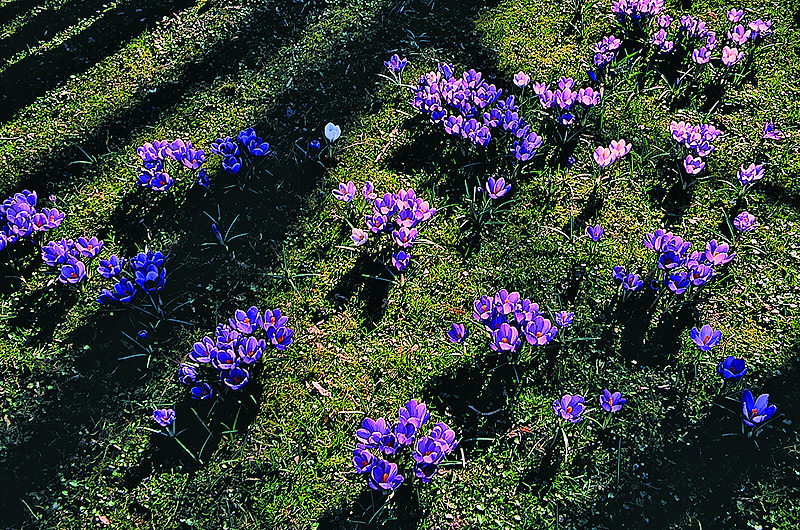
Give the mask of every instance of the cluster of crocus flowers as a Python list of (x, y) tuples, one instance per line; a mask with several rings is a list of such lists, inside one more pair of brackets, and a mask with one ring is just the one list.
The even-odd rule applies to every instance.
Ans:
[(495, 351), (511, 353), (517, 352), (523, 339), (533, 346), (544, 346), (553, 340), (558, 332), (558, 328), (550, 320), (540, 313), (539, 305), (527, 299), (521, 299), (519, 292), (509, 292), (503, 288), (492, 296), (483, 295), (473, 303), (473, 318), (482, 324), (491, 337), (491, 348)]
[(604, 37), (593, 45), (593, 49), (594, 53), (593, 62), (596, 67), (601, 70), (604, 68), (614, 60), (622, 42), (613, 35)]
[(104, 242), (94, 237), (88, 238), (81, 236), (77, 240), (63, 239), (59, 241), (52, 241), (42, 247), (42, 259), (48, 266), (59, 268), (59, 281), (66, 284), (77, 284), (82, 282), (89, 276), (87, 267), (90, 263), (100, 252), (104, 246)]
[(222, 157), (222, 167), (225, 172), (229, 174), (237, 174), (242, 168), (255, 161), (255, 159), (263, 157), (269, 153), (270, 147), (269, 143), (260, 138), (253, 128), (248, 128), (241, 131), (233, 138), (229, 136), (217, 138), (211, 145), (211, 152)]
[[(526, 161), (533, 157), (542, 144), (542, 139), (520, 115), (520, 110), (513, 95), (501, 98), (502, 90), (484, 80), (482, 74), (472, 69), (463, 73), (460, 77), (455, 77), (452, 65), (443, 64), (439, 66), (438, 71), (429, 72), (421, 77), (412, 102), (413, 107), (429, 115), (433, 122), (442, 124), (446, 133), (459, 136), (477, 145), (484, 147), (488, 145), (493, 135), (493, 130), (499, 132), (505, 131), (512, 139), (511, 151), (518, 161)], [(521, 83), (522, 79), (517, 73), (517, 78)]]
[(219, 376), (214, 378), (232, 390), (239, 390), (249, 382), (252, 369), (262, 357), (269, 346), (279, 351), (283, 351), (293, 343), (294, 330), (288, 326), (288, 317), (282, 314), (280, 309), (260, 311), (258, 307), (253, 306), (246, 310), (236, 310), (227, 323), (220, 324), (216, 329), (213, 337), (207, 336), (194, 344), (188, 356), (188, 361), (181, 364), (178, 376), (181, 383), (191, 386), (191, 397), (200, 400), (211, 398), (214, 389), (208, 382), (199, 381), (202, 371), (216, 370)]
[(620, 23), (624, 25), (628, 23), (634, 26), (641, 27), (646, 27), (651, 18), (659, 14), (664, 10), (665, 0), (614, 0), (612, 3), (612, 12)]
[(98, 274), (104, 278), (115, 282), (112, 287), (103, 289), (97, 299), (98, 303), (103, 305), (115, 302), (128, 303), (134, 300), (139, 292), (145, 295), (161, 290), (165, 286), (167, 270), (164, 264), (166, 259), (160, 251), (153, 252), (149, 251), (139, 253), (127, 260), (116, 255), (112, 255), (106, 260), (101, 260), (97, 269)]
[(31, 238), (37, 233), (57, 228), (66, 216), (54, 207), (36, 209), (38, 198), (34, 191), (24, 190), (9, 197), (0, 204), (0, 252), (21, 239)]
[[(386, 234), (390, 236), (397, 251), (392, 254), (392, 264), (398, 272), (404, 271), (410, 263), (410, 250), (417, 239), (421, 223), (429, 221), (436, 212), (427, 201), (417, 196), (413, 188), (401, 189), (395, 193), (386, 193), (381, 196), (375, 193), (373, 184), (367, 180), (359, 193), (368, 209), (371, 205), (372, 212), (365, 215), (366, 228), (374, 235)], [(333, 192), (334, 197), (344, 202), (353, 202), (359, 194), (354, 183), (350, 181), (339, 185)], [(357, 247), (365, 244), (369, 238), (368, 231), (358, 228), (352, 228), (351, 239)]]
[[(579, 394), (573, 395), (567, 394), (558, 399), (553, 401), (552, 406), (555, 415), (568, 423), (579, 423), (585, 418), (584, 413), (586, 410), (585, 398)], [(620, 392), (612, 392), (608, 389), (604, 389), (599, 396), (599, 403), (601, 408), (610, 414), (616, 413), (624, 406), (627, 401)]]
[(362, 421), (361, 428), (356, 431), (357, 444), (353, 452), (353, 462), (356, 472), (367, 476), (368, 484), (371, 489), (387, 491), (395, 490), (405, 481), (405, 477), (401, 474), (398, 462), (406, 448), (411, 451), (414, 475), (423, 483), (429, 483), (437, 474), (439, 465), (446, 455), (452, 452), (456, 447), (455, 432), (442, 422), (435, 424), (428, 435), (423, 435), (421, 428), (430, 420), (430, 413), (424, 403), (412, 399), (399, 409), (398, 421), (392, 425), (383, 418), (374, 419), (367, 417)]
[(632, 146), (623, 139), (612, 141), (608, 147), (601, 146), (597, 147), (594, 153), (594, 160), (602, 169), (614, 163), (619, 161), (630, 152)]
[(670, 125), (670, 131), (674, 140), (679, 143), (685, 146), (690, 152), (683, 161), (684, 168), (687, 174), (695, 175), (701, 172), (705, 167), (705, 158), (713, 151), (715, 147), (711, 142), (715, 140), (722, 132), (711, 124), (704, 124), (694, 125), (689, 122), (682, 121), (678, 122), (673, 121)]
[(538, 97), (541, 107), (550, 113), (551, 118), (560, 126), (566, 127), (574, 123), (581, 113), (586, 112), (591, 108), (599, 105), (601, 93), (591, 87), (577, 87), (574, 78), (561, 76), (552, 90), (546, 83), (533, 83), (533, 91)]
[(155, 140), (144, 144), (137, 149), (137, 153), (142, 161), (138, 182), (141, 186), (151, 188), (158, 191), (166, 190), (174, 184), (173, 170), (169, 165), (170, 160), (177, 164), (178, 169), (189, 170), (199, 170), (206, 160), (206, 153), (201, 149), (194, 149), (191, 141), (185, 141), (181, 139), (177, 139), (171, 142), (164, 140)]

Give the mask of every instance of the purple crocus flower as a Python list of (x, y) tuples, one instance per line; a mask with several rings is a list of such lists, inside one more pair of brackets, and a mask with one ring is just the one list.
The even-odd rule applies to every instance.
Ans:
[(61, 266), (59, 281), (63, 283), (76, 284), (82, 281), (86, 278), (86, 269), (84, 264), (80, 261), (74, 259)]
[(259, 327), (263, 327), (263, 321), (259, 309), (255, 306), (251, 306), (246, 312), (241, 310), (236, 310), (233, 318), (229, 319), (229, 326), (241, 333), (248, 334), (254, 333)]
[(691, 281), (688, 273), (684, 271), (680, 271), (669, 275), (665, 278), (665, 283), (668, 289), (678, 296), (682, 294), (691, 286)]
[(217, 370), (224, 371), (229, 370), (237, 366), (239, 361), (235, 352), (232, 348), (230, 349), (218, 349), (215, 356), (211, 359), (211, 363)]
[(193, 399), (202, 400), (208, 399), (212, 396), (213, 392), (211, 386), (207, 383), (200, 383), (191, 388), (191, 394)]
[(555, 313), (554, 317), (556, 324), (560, 327), (565, 327), (569, 325), (573, 322), (574, 316), (574, 312), (570, 312), (563, 310)]
[(233, 390), (237, 390), (246, 385), (249, 380), (249, 373), (244, 368), (236, 367), (229, 370), (221, 372), (220, 377), (223, 383)]
[(501, 177), (497, 179), (490, 177), (487, 182), (485, 187), (490, 198), (493, 199), (497, 199), (502, 197), (511, 189), (511, 184), (506, 184), (505, 180)]
[(395, 490), (403, 483), (404, 477), (398, 473), (398, 465), (384, 460), (379, 460), (371, 469), (369, 475), (369, 485), (372, 490)]
[(417, 229), (413, 228), (409, 229), (405, 227), (401, 227), (399, 230), (395, 230), (391, 233), (394, 241), (399, 247), (404, 248), (410, 248), (413, 244), (417, 237), (418, 233)]
[(116, 255), (111, 255), (108, 260), (101, 260), (97, 269), (98, 273), (105, 278), (110, 279), (119, 275), (125, 263), (125, 260), (120, 258)]
[(353, 228), (350, 236), (355, 246), (360, 246), (366, 243), (368, 239), (368, 234), (364, 230), (357, 228)]
[(626, 275), (626, 271), (624, 267), (617, 265), (612, 268), (612, 278), (617, 281), (621, 282), (625, 279)]
[(392, 254), (392, 264), (398, 272), (402, 272), (406, 270), (410, 262), (410, 255), (405, 252), (405, 251), (401, 250)]
[(390, 430), (385, 418), (378, 418), (377, 420), (367, 417), (362, 422), (361, 428), (356, 431), (356, 437), (360, 444), (367, 448), (377, 448), (379, 439), (383, 436), (389, 434)]
[(102, 249), (104, 245), (104, 242), (95, 237), (90, 238), (88, 239), (84, 237), (80, 237), (76, 240), (75, 245), (76, 249), (80, 252), (81, 256), (89, 258), (95, 257)]
[(600, 240), (604, 235), (604, 231), (601, 225), (597, 225), (595, 226), (587, 226), (585, 230), (586, 236), (590, 238), (592, 241), (596, 242)]
[(744, 10), (739, 10), (732, 8), (726, 12), (727, 19), (732, 23), (738, 23), (742, 18), (744, 14)]
[(744, 56), (744, 52), (741, 52), (736, 48), (725, 46), (722, 51), (721, 62), (726, 66), (732, 66), (739, 62)]
[(204, 337), (202, 341), (194, 343), (193, 348), (189, 355), (190, 358), (196, 362), (206, 364), (211, 362), (212, 358), (216, 357), (217, 351), (216, 341), (209, 337)]
[(737, 176), (738, 179), (743, 186), (748, 186), (763, 178), (764, 174), (763, 164), (758, 164), (752, 163), (747, 167), (741, 166)]
[(411, 423), (418, 429), (428, 421), (430, 417), (430, 415), (425, 404), (412, 399), (405, 404), (405, 406), (399, 409), (399, 418), (401, 423)]
[(594, 153), (594, 160), (601, 168), (605, 168), (615, 162), (617, 158), (614, 151), (607, 147), (598, 146)]
[(445, 454), (442, 445), (435, 439), (429, 436), (425, 436), (417, 440), (412, 457), (418, 464), (437, 464), (441, 461)]
[(353, 461), (357, 474), (363, 474), (369, 472), (378, 460), (368, 449), (356, 448), (353, 452)]
[(750, 230), (755, 227), (755, 216), (746, 211), (743, 211), (734, 218), (733, 223), (734, 227), (741, 232), (745, 232)]
[(438, 466), (435, 464), (421, 464), (417, 463), (414, 468), (415, 476), (420, 479), (421, 483), (425, 484), (431, 481), (435, 475), (438, 470)]
[(180, 369), (178, 375), (179, 381), (184, 384), (189, 384), (195, 382), (197, 375), (196, 369), (192, 366), (181, 362)]
[(455, 438), (455, 432), (451, 429), (444, 422), (440, 422), (431, 429), (430, 437), (434, 439), (442, 448), (445, 454), (447, 454), (453, 451), (457, 445)]
[(518, 292), (513, 292), (509, 293), (506, 289), (502, 289), (496, 293), (493, 302), (495, 307), (504, 315), (508, 315), (513, 312), (520, 302), (520, 296)]
[(728, 356), (717, 365), (717, 373), (726, 380), (738, 381), (746, 375), (747, 371), (747, 367), (744, 359), (733, 357), (735, 356)]
[(528, 85), (530, 81), (530, 77), (526, 74), (521, 71), (514, 75), (513, 81), (516, 86), (520, 87), (524, 87)]
[(784, 134), (778, 129), (777, 129), (772, 121), (766, 121), (763, 127), (763, 131), (762, 137), (765, 139), (780, 140), (784, 138)]
[(626, 398), (623, 398), (620, 392), (611, 393), (608, 389), (604, 389), (599, 398), (601, 407), (609, 413), (613, 413), (619, 411), (626, 402)]
[(709, 49), (705, 46), (701, 47), (692, 51), (691, 57), (692, 61), (698, 64), (705, 64), (709, 62), (711, 58), (711, 53)]
[(585, 401), (583, 397), (579, 395), (567, 395), (569, 394), (563, 396), (560, 400), (554, 400), (552, 404), (555, 414), (563, 419), (572, 423), (578, 423), (583, 419), (582, 414), (585, 409)]
[(118, 302), (127, 303), (133, 300), (137, 292), (135, 284), (126, 278), (122, 278), (113, 286), (114, 292), (114, 297)]
[(60, 212), (55, 208), (50, 209), (44, 208), (39, 212), (45, 216), (45, 228), (49, 230), (59, 227), (65, 216), (64, 212)]
[(263, 339), (259, 339), (252, 337), (242, 337), (240, 340), (236, 350), (239, 359), (245, 364), (251, 364), (257, 361), (261, 358), (266, 347), (266, 343)]
[(272, 327), (267, 330), (267, 336), (274, 346), (280, 351), (285, 350), (293, 341), (293, 331), (291, 328), (283, 327), (276, 328)]
[(153, 413), (153, 418), (160, 426), (165, 427), (169, 426), (174, 422), (175, 418), (175, 411), (172, 409), (156, 409)]
[(377, 449), (381, 452), (388, 456), (393, 455), (403, 446), (398, 443), (397, 437), (392, 430), (388, 433), (380, 436), (377, 440)]
[(633, 292), (636, 291), (642, 287), (643, 283), (638, 274), (631, 273), (626, 276), (622, 279), (622, 287), (627, 291)]
[(668, 270), (673, 269), (679, 266), (684, 262), (681, 256), (675, 252), (671, 251), (665, 251), (660, 254), (657, 261), (657, 268), (664, 270)]
[(478, 321), (485, 321), (490, 318), (494, 309), (494, 300), (486, 295), (482, 295), (480, 299), (476, 300), (473, 305), (473, 318)]
[(690, 333), (691, 337), (694, 342), (701, 351), (709, 351), (719, 343), (723, 334), (718, 330), (714, 330), (711, 326), (706, 324), (699, 329), (695, 326)]
[(144, 268), (135, 271), (135, 281), (143, 290), (150, 292), (160, 290), (165, 285), (166, 269), (164, 268), (159, 269), (156, 264), (151, 262)]
[(769, 394), (762, 394), (755, 400), (752, 393), (749, 389), (745, 389), (742, 394), (743, 418), (744, 424), (750, 427), (754, 427), (772, 418), (776, 411), (776, 406), (768, 404)]
[(735, 256), (735, 253), (730, 253), (730, 249), (728, 244), (723, 242), (718, 243), (716, 240), (711, 240), (706, 244), (704, 256), (707, 261), (713, 266), (719, 266), (724, 265), (732, 261)]
[(687, 262), (688, 273), (692, 284), (699, 287), (707, 283), (713, 276), (714, 272), (712, 266), (701, 263), (695, 260), (691, 260)]
[(751, 36), (752, 30), (747, 28), (743, 24), (738, 24), (729, 31), (727, 33), (727, 37), (734, 43), (740, 46), (745, 44), (749, 40)]
[(392, 432), (396, 439), (397, 444), (400, 446), (410, 446), (414, 441), (417, 429), (412, 423), (401, 421), (393, 426)]
[(453, 323), (450, 331), (448, 331), (447, 335), (450, 341), (455, 344), (462, 344), (465, 340), (468, 335), (468, 331), (464, 324), (458, 323)]
[(532, 321), (527, 323), (524, 329), (524, 334), (528, 343), (534, 345), (545, 345), (552, 341), (559, 329), (551, 324), (550, 320), (538, 315)]
[(339, 183), (338, 189), (332, 191), (332, 193), (336, 199), (345, 202), (351, 202), (356, 197), (357, 191), (355, 185), (352, 180), (345, 183)]
[(698, 157), (693, 157), (688, 154), (683, 163), (686, 172), (691, 175), (695, 175), (699, 173), (703, 170), (705, 166), (705, 162), (702, 158)]
[(282, 315), (281, 311), (278, 309), (273, 310), (265, 310), (263, 320), (262, 326), (267, 332), (271, 328), (275, 328), (284, 327), (288, 322), (288, 317)]
[(384, 61), (384, 66), (390, 71), (394, 73), (398, 73), (406, 66), (408, 61), (407, 58), (400, 58), (398, 54), (393, 54), (388, 61)]
[(515, 351), (519, 344), (519, 334), (517, 329), (504, 321), (497, 330), (492, 331), (492, 339), (491, 348), (496, 351)]

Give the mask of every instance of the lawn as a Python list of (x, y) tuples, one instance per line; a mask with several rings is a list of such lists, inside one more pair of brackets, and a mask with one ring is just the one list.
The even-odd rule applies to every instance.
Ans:
[[(794, 1), (666, 3), (676, 48), (664, 54), (650, 41), (659, 21), (614, 16), (611, 2), (519, 0), (178, 0), (150, 2), (75, 0), (0, 0), (0, 200), (29, 189), (37, 194), (36, 209), (55, 208), (66, 215), (60, 225), (0, 248), (0, 528), (421, 528), (648, 528), (793, 529), (800, 518), (800, 437), (797, 432), (800, 323), (800, 10)], [(450, 64), (457, 79), (472, 68), (521, 106), (511, 127), (495, 126), (487, 146), (435, 122), (416, 94), (428, 71), (447, 79)], [(252, 306), (281, 311), (294, 335), (278, 340), (275, 329), (252, 332), (267, 342), (259, 361), (239, 360), (250, 381), (233, 390), (233, 367), (199, 360), (194, 345)], [(425, 402), (430, 418), (410, 446), (393, 451), (363, 439), (377, 458), (399, 463), (404, 483), (382, 487), (356, 471), (353, 454), (365, 417), (393, 422), (410, 400)], [(198, 184), (197, 167), (176, 169), (168, 190), (140, 185), (142, 144), (179, 138), (204, 151), (208, 186)], [(416, 192), (415, 243), (401, 250), (398, 236), (371, 230), (373, 200), (361, 199), (367, 181), (378, 195)], [(163, 252), (165, 279), (131, 280), (137, 298), (129, 304), (98, 295), (115, 284), (96, 269), (113, 254), (130, 260), (140, 253)], [(105, 243), (84, 280), (72, 283), (41, 258), (49, 242), (95, 236)], [(527, 321), (559, 328), (555, 336), (534, 337), (515, 307), (477, 321), (474, 302), (503, 290), (539, 305)], [(680, 16), (700, 17), (720, 40), (707, 65), (680, 47)], [(555, 91), (562, 75), (598, 93), (594, 104), (575, 103), (569, 116), (542, 102), (540, 82)], [(742, 23), (770, 19), (771, 27), (737, 47), (746, 53), (731, 66), (730, 8), (744, 9)], [(242, 169), (232, 175), (223, 140), (251, 127), (268, 145), (258, 157), (246, 141), (238, 144)], [(712, 149), (678, 143), (671, 123), (710, 124)], [(411, 453), (425, 441), (444, 453), (429, 480), (416, 476)], [(692, 243), (688, 250), (654, 252), (642, 244), (660, 229)], [(695, 260), (711, 275), (682, 292), (669, 271), (695, 271), (688, 255), (712, 248)], [(595, 43), (612, 34), (620, 40), (604, 68), (593, 65)], [(745, 360), (744, 378), (723, 378), (718, 364), (730, 357)], [(441, 421), (454, 432), (455, 446), (421, 438)], [(741, 402), (744, 389), (767, 395), (776, 412)], [(620, 391), (625, 405), (611, 413), (603, 410), (602, 390)], [(643, 284), (626, 290), (613, 276), (619, 265)], [(543, 140), (528, 160), (513, 155), (538, 136)], [(409, 60), (399, 75), (383, 64), (394, 54)], [(174, 409), (174, 422), (162, 427), (152, 413)], [(465, 325), (466, 339), (449, 339), (453, 323)], [(706, 324), (721, 336), (692, 340)], [(631, 152), (602, 151), (622, 138)], [(571, 403), (564, 396), (585, 397), (585, 412)], [(211, 383), (211, 397), (197, 389), (201, 380)], [(756, 220), (742, 228), (743, 211)], [(197, 383), (181, 383), (197, 371)]]

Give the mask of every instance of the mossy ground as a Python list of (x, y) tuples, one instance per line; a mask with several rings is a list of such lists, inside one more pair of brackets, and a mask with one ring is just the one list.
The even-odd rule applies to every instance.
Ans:
[[(541, 82), (572, 74), (582, 79), (593, 41), (614, 29), (608, 2), (588, 4), (582, 39), (571, 26), (568, 6), (542, 1), (280, 1), (118, 3), (0, 0), (0, 83), (4, 108), (0, 130), (1, 194), (27, 188), (55, 196), (68, 217), (54, 236), (97, 235), (122, 256), (146, 246), (171, 252), (166, 295), (188, 302), (174, 317), (184, 321), (151, 335), (155, 356), (119, 360), (138, 351), (120, 332), (136, 334), (138, 315), (96, 307), (96, 287), (78, 292), (60, 286), (32, 251), (7, 269), (0, 307), (0, 426), (1, 526), (59, 528), (105, 526), (120, 528), (688, 528), (794, 528), (800, 515), (797, 418), (800, 279), (800, 154), (797, 125), (800, 121), (800, 10), (790, 2), (737, 4), (773, 21), (775, 33), (750, 78), (707, 118), (725, 131), (709, 161), (709, 178), (684, 193), (658, 150), (671, 148), (667, 124), (677, 116), (697, 121), (704, 115), (698, 105), (671, 106), (632, 79), (607, 92), (605, 128), (578, 142), (575, 167), (554, 171), (550, 187), (544, 166), (516, 181), (505, 224), (472, 239), (462, 229), (463, 188), (495, 167), (414, 115), (407, 92), (379, 78), (384, 58), (396, 51), (410, 59), (408, 81), (446, 61), (481, 70), (506, 90), (519, 69)], [(735, 201), (723, 184), (756, 155), (762, 123), (775, 119), (788, 138), (760, 146), (768, 174), (747, 200), (760, 225), (741, 240), (733, 266), (696, 303), (668, 316), (615, 303), (611, 266), (651, 260), (640, 244), (644, 233), (665, 225), (694, 243), (727, 236), (723, 218)], [(296, 344), (259, 371), (239, 404), (229, 399), (209, 414), (210, 439), (191, 411), (205, 418), (209, 407), (188, 400), (175, 371), (191, 345), (239, 307), (282, 307), (296, 331)], [(421, 398), (459, 434), (462, 449), (428, 487), (402, 489), (387, 504), (351, 471), (350, 452), (362, 416), (390, 416), (410, 398)], [(149, 139), (182, 137), (200, 145), (253, 125), (276, 153), (255, 194), (205, 192), (185, 178), (166, 194), (136, 187), (136, 147)], [(412, 186), (438, 209), (402, 283), (370, 255), (338, 248), (349, 243), (346, 209), (329, 192), (340, 181), (369, 179), (382, 192)], [(575, 310), (572, 340), (512, 367), (493, 356), (476, 327), (464, 350), (445, 340), (451, 321), (470, 322), (471, 300), (502, 288), (519, 291), (549, 310)], [(741, 421), (722, 407), (715, 362), (726, 354), (746, 357), (749, 386), (770, 395), (782, 415), (756, 444), (737, 435)], [(549, 403), (564, 393), (584, 393), (589, 401), (605, 386), (624, 392), (629, 402), (611, 432), (588, 423), (575, 433), (566, 463)], [(591, 155), (595, 146), (621, 136), (634, 142), (633, 174), (611, 185), (596, 201)], [(324, 168), (301, 151), (329, 120), (343, 126), (335, 163)], [(145, 430), (153, 407), (174, 405), (190, 456), (173, 441)], [(208, 213), (219, 204), (223, 219), (247, 234), (235, 244), (236, 259), (214, 246)], [(723, 344), (696, 366), (688, 329), (706, 322), (723, 331)], [(608, 236), (597, 246), (559, 234), (589, 222), (603, 225)], [(691, 4), (690, 11), (715, 24), (730, 5), (714, 1)], [(295, 275), (294, 284), (275, 278), (288, 270)], [(672, 14), (686, 12), (686, 5), (670, 4)]]

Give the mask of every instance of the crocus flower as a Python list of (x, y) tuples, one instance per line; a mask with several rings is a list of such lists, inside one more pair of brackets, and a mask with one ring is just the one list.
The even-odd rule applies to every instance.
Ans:
[(698, 64), (705, 64), (709, 62), (711, 58), (711, 53), (707, 47), (703, 46), (703, 47), (693, 50), (691, 57), (692, 61)]
[(711, 326), (706, 324), (699, 329), (694, 326), (690, 333), (692, 339), (697, 346), (702, 351), (709, 351), (719, 343), (723, 334), (718, 330), (714, 330)]
[(192, 366), (184, 363), (181, 363), (178, 375), (179, 381), (184, 384), (189, 384), (195, 382), (197, 375), (196, 369)]
[(736, 254), (730, 252), (729, 244), (722, 242), (719, 243), (715, 240), (711, 240), (706, 245), (704, 255), (705, 259), (713, 266), (719, 266), (724, 265), (732, 261)]
[(632, 292), (636, 291), (642, 287), (643, 283), (638, 274), (631, 273), (623, 278), (622, 283), (622, 287), (626, 290)]
[(160, 290), (165, 285), (166, 269), (164, 268), (159, 269), (154, 263), (149, 263), (145, 268), (135, 271), (135, 281), (143, 290), (150, 292)]
[(239, 342), (236, 349), (238, 357), (243, 364), (251, 364), (257, 361), (261, 358), (266, 347), (266, 343), (263, 339), (259, 339), (251, 336), (249, 337), (242, 337)]
[(530, 77), (526, 74), (521, 71), (514, 75), (513, 81), (516, 86), (520, 87), (524, 87), (528, 85), (530, 81)]
[(735, 48), (731, 47), (725, 46), (722, 51), (721, 62), (726, 66), (731, 66), (739, 62), (744, 56), (744, 52), (741, 52)]
[(357, 473), (362, 474), (370, 471), (377, 461), (377, 458), (367, 449), (356, 448), (353, 452), (353, 462)]
[(496, 351), (515, 351), (519, 343), (519, 334), (517, 328), (514, 327), (505, 322), (500, 325), (499, 329), (492, 332), (492, 339), (491, 348)]
[(703, 170), (705, 166), (705, 162), (702, 158), (698, 157), (693, 157), (688, 154), (683, 163), (686, 172), (691, 175), (695, 175), (699, 173)]
[(405, 252), (405, 251), (401, 250), (392, 254), (392, 264), (397, 271), (401, 272), (405, 271), (408, 266), (410, 262), (410, 255)]
[(417, 430), (417, 428), (411, 423), (401, 421), (392, 427), (392, 432), (395, 437), (396, 441), (399, 446), (409, 446), (413, 443)]
[(319, 140), (313, 140), (309, 142), (309, 150), (313, 152), (319, 151), (321, 148), (321, 144)]
[(113, 287), (114, 291), (114, 298), (118, 301), (124, 303), (130, 302), (135, 296), (137, 291), (134, 283), (125, 278), (121, 278)]
[(726, 12), (726, 16), (731, 23), (738, 23), (742, 18), (744, 14), (743, 10), (739, 10), (732, 8)]
[(738, 45), (743, 45), (750, 39), (752, 31), (751, 29), (745, 28), (745, 26), (738, 24), (731, 30), (727, 32), (728, 39)]
[(556, 415), (572, 423), (578, 423), (583, 419), (582, 414), (585, 409), (585, 401), (583, 397), (579, 395), (565, 395), (559, 400), (554, 400), (552, 406)]
[(734, 218), (733, 223), (734, 227), (741, 232), (745, 232), (751, 230), (755, 225), (755, 216), (746, 211), (743, 211)]
[(784, 138), (783, 132), (774, 127), (774, 123), (772, 121), (766, 121), (763, 128), (763, 133), (762, 137), (765, 139), (780, 140)]
[(680, 270), (679, 272), (671, 274), (665, 279), (665, 283), (668, 289), (678, 296), (682, 294), (691, 286), (691, 281), (688, 273)]
[(329, 122), (325, 127), (324, 134), (327, 140), (332, 143), (336, 141), (339, 137), (341, 133), (340, 127)]
[(191, 388), (191, 394), (193, 399), (202, 400), (207, 399), (211, 397), (213, 393), (212, 389), (208, 383), (200, 383)]
[(464, 324), (457, 323), (453, 323), (450, 331), (448, 331), (447, 335), (449, 339), (452, 343), (459, 344), (463, 343), (468, 335), (468, 331)]
[(239, 361), (235, 352), (232, 348), (230, 349), (217, 349), (215, 356), (211, 359), (211, 363), (217, 370), (224, 371), (229, 370), (237, 366)]
[(438, 470), (438, 466), (435, 464), (423, 464), (417, 463), (414, 468), (415, 476), (420, 479), (420, 482), (424, 484), (430, 482), (435, 475)]
[(242, 310), (236, 310), (233, 318), (229, 319), (229, 326), (241, 333), (248, 334), (254, 333), (258, 328), (263, 326), (263, 320), (259, 310), (256, 306), (251, 306), (246, 312)]
[(405, 404), (405, 406), (399, 409), (399, 413), (400, 423), (405, 422), (413, 424), (418, 429), (427, 422), (430, 417), (430, 415), (425, 404), (412, 399)]
[(153, 418), (157, 423), (163, 427), (167, 427), (173, 423), (175, 419), (175, 411), (172, 409), (156, 409), (153, 413)]
[(616, 161), (616, 157), (614, 152), (610, 149), (606, 147), (600, 146), (595, 150), (594, 155), (594, 159), (598, 165), (602, 168), (606, 167)]
[(770, 419), (776, 413), (776, 406), (768, 404), (769, 394), (762, 394), (755, 401), (750, 389), (745, 389), (742, 394), (743, 418), (744, 424), (751, 427), (761, 424)]
[(764, 174), (763, 164), (757, 164), (752, 163), (747, 167), (741, 166), (737, 176), (738, 179), (743, 186), (747, 186), (763, 178)]
[(280, 351), (285, 350), (293, 341), (293, 331), (291, 328), (283, 327), (276, 328), (272, 327), (267, 330), (267, 336), (274, 346)]
[(76, 240), (75, 245), (76, 249), (80, 252), (81, 256), (91, 258), (96, 256), (102, 249), (104, 245), (104, 242), (95, 237), (93, 237), (88, 239), (84, 237), (80, 237)]
[(545, 345), (552, 341), (559, 329), (551, 324), (550, 320), (538, 315), (531, 321), (527, 323), (524, 329), (524, 335), (528, 343), (534, 345)]
[(495, 199), (501, 198), (509, 191), (511, 187), (510, 183), (506, 185), (505, 179), (501, 177), (495, 180), (493, 177), (490, 177), (487, 182), (485, 187), (490, 198)]
[(377, 448), (379, 439), (383, 436), (389, 434), (390, 430), (388, 425), (385, 419), (379, 417), (377, 420), (367, 417), (362, 422), (361, 428), (356, 431), (356, 437), (360, 444), (368, 448)]
[(400, 72), (406, 66), (408, 61), (406, 58), (401, 59), (398, 54), (393, 54), (388, 61), (384, 61), (384, 66), (390, 71), (394, 73)]
[(570, 312), (562, 310), (563, 311), (556, 312), (554, 316), (555, 321), (557, 325), (561, 327), (565, 327), (569, 325), (573, 322), (574, 316), (574, 312)]
[(587, 226), (585, 230), (586, 236), (590, 238), (592, 241), (596, 242), (600, 240), (604, 235), (604, 231), (601, 225), (597, 225), (595, 226)]
[(384, 460), (379, 460), (371, 469), (369, 475), (369, 486), (374, 490), (395, 490), (403, 483), (404, 477), (398, 473), (398, 465)]
[(415, 449), (412, 455), (413, 459), (418, 463), (423, 464), (436, 464), (440, 462), (444, 456), (444, 451), (442, 445), (435, 439), (429, 436), (425, 436), (418, 439), (415, 446)]
[(216, 342), (211, 337), (204, 337), (202, 341), (194, 343), (192, 351), (190, 352), (189, 357), (196, 362), (204, 364), (210, 363), (217, 353), (217, 349)]
[(432, 438), (441, 446), (445, 454), (452, 452), (457, 445), (455, 438), (455, 432), (451, 429), (444, 422), (440, 422), (432, 428), (430, 436)]
[(237, 390), (243, 387), (249, 380), (249, 373), (244, 368), (236, 367), (229, 370), (221, 372), (220, 377), (224, 384), (233, 390)]
[(626, 402), (626, 399), (622, 397), (620, 392), (611, 393), (608, 389), (604, 389), (600, 397), (600, 404), (603, 409), (610, 413), (619, 411)]
[(105, 278), (109, 279), (119, 275), (123, 266), (124, 266), (125, 260), (120, 258), (116, 255), (111, 255), (108, 260), (101, 260), (97, 269), (99, 274)]
[(338, 189), (332, 191), (333, 196), (341, 201), (347, 202), (351, 202), (355, 198), (357, 191), (354, 182), (350, 181), (346, 183), (339, 183)]
[(733, 357), (735, 356), (728, 356), (717, 365), (717, 373), (726, 380), (730, 380), (737, 381), (746, 375), (747, 371), (747, 367), (744, 359)]
[(369, 181), (365, 181), (365, 183), (362, 189), (362, 195), (365, 201), (371, 201), (375, 200), (377, 196), (375, 192), (373, 183)]
[(368, 234), (364, 230), (356, 228), (352, 228), (351, 239), (354, 242), (355, 246), (360, 246), (366, 243), (368, 239)]
[(84, 264), (80, 261), (72, 259), (72, 261), (62, 265), (59, 278), (59, 281), (63, 283), (73, 284), (77, 284), (86, 278), (86, 269)]
[(399, 230), (395, 230), (391, 233), (394, 241), (399, 247), (404, 248), (410, 248), (413, 244), (417, 237), (418, 233), (417, 229), (413, 228), (409, 229), (405, 227), (401, 227)]
[(613, 140), (610, 144), (609, 148), (612, 152), (616, 159), (619, 159), (626, 155), (631, 151), (632, 145), (628, 143), (623, 139), (618, 140)]
[(282, 315), (281, 311), (278, 309), (273, 310), (265, 310), (262, 325), (266, 332), (271, 328), (276, 328), (283, 327), (288, 321), (288, 317)]

